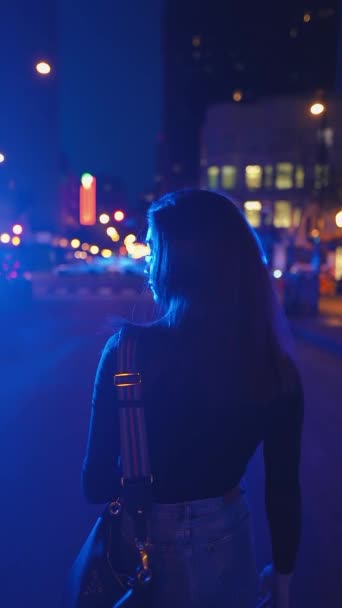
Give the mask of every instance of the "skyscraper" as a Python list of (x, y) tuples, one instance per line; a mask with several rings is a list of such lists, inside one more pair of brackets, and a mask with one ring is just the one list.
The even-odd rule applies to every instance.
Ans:
[(206, 110), (211, 105), (228, 101), (248, 103), (261, 96), (298, 93), (313, 94), (318, 90), (327, 93), (334, 90), (336, 79), (338, 17), (338, 0), (288, 0), (280, 6), (271, 0), (261, 0), (257, 3), (250, 0), (242, 0), (238, 3), (225, 0), (169, 0), (166, 4), (164, 19), (164, 128), (165, 144), (164, 189), (197, 184), (200, 164), (199, 153), (199, 133)]
[[(0, 108), (0, 152), (6, 157), (0, 168), (0, 201), (9, 216), (24, 215), (33, 228), (39, 230), (52, 230), (58, 217), (59, 133), (58, 126), (58, 18), (56, 1), (34, 0), (30, 2), (23, 0), (13, 0), (2, 5), (0, 24), (0, 61), (1, 83)], [(35, 67), (40, 62), (45, 62), (52, 68), (48, 74), (48, 66), (42, 66), (40, 74)]]

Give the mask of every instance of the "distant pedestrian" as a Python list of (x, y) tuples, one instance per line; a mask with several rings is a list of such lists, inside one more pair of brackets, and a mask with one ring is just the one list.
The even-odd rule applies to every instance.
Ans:
[[(142, 326), (128, 324), (106, 344), (96, 376), (88, 443), (83, 470), (84, 493), (90, 502), (101, 503), (110, 500), (119, 490), (119, 474), (115, 476), (114, 468), (120, 454), (118, 416), (113, 383), (118, 345), (123, 335), (132, 332), (137, 340), (137, 358), (143, 381), (148, 441), (154, 478), (154, 501), (150, 522), (150, 557), (154, 579), (154, 608), (255, 608), (258, 584), (249, 509), (243, 479), (249, 462), (258, 446), (263, 443), (266, 486), (266, 508), (271, 535), (277, 608), (288, 608), (290, 583), (300, 538), (300, 491), (299, 470), (303, 401), (301, 381), (290, 350), (268, 270), (258, 240), (242, 214), (230, 200), (214, 192), (185, 190), (166, 195), (152, 204), (148, 212), (147, 240), (152, 252), (147, 263), (149, 285), (161, 313), (158, 321)], [(132, 523), (126, 514), (121, 532), (128, 543), (132, 540)]]

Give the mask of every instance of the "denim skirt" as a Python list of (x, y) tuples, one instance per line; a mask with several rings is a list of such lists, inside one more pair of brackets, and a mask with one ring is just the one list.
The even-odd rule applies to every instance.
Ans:
[[(153, 574), (153, 598), (151, 608), (255, 608), (257, 602), (258, 584), (250, 511), (246, 495), (243, 489), (230, 502), (221, 497), (170, 504), (154, 504), (152, 510), (149, 523), (149, 548), (150, 562)], [(133, 523), (129, 515), (124, 512), (122, 532), (125, 542), (131, 544), (134, 538)]]

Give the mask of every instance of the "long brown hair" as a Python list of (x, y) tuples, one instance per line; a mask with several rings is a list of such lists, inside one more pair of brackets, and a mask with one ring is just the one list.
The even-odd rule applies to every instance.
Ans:
[(217, 193), (192, 189), (169, 193), (151, 204), (148, 212), (149, 236), (151, 241), (152, 257), (149, 280), (165, 322), (172, 328), (186, 331), (186, 340), (191, 348), (215, 351), (245, 398), (261, 400), (272, 398), (277, 391), (292, 382), (294, 378), (292, 360), (293, 355), (289, 330), (274, 292), (272, 281), (263, 251), (257, 236), (237, 206), (229, 199)]

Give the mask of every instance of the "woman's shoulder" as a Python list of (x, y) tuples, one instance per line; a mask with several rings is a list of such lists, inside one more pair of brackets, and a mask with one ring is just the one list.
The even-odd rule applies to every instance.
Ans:
[(125, 340), (134, 339), (138, 340), (145, 337), (151, 340), (155, 337), (156, 339), (166, 333), (167, 329), (166, 325), (160, 322), (141, 324), (136, 324), (125, 320), (114, 332), (109, 338), (106, 343), (103, 350), (103, 354), (111, 354), (118, 349), (121, 343)]

